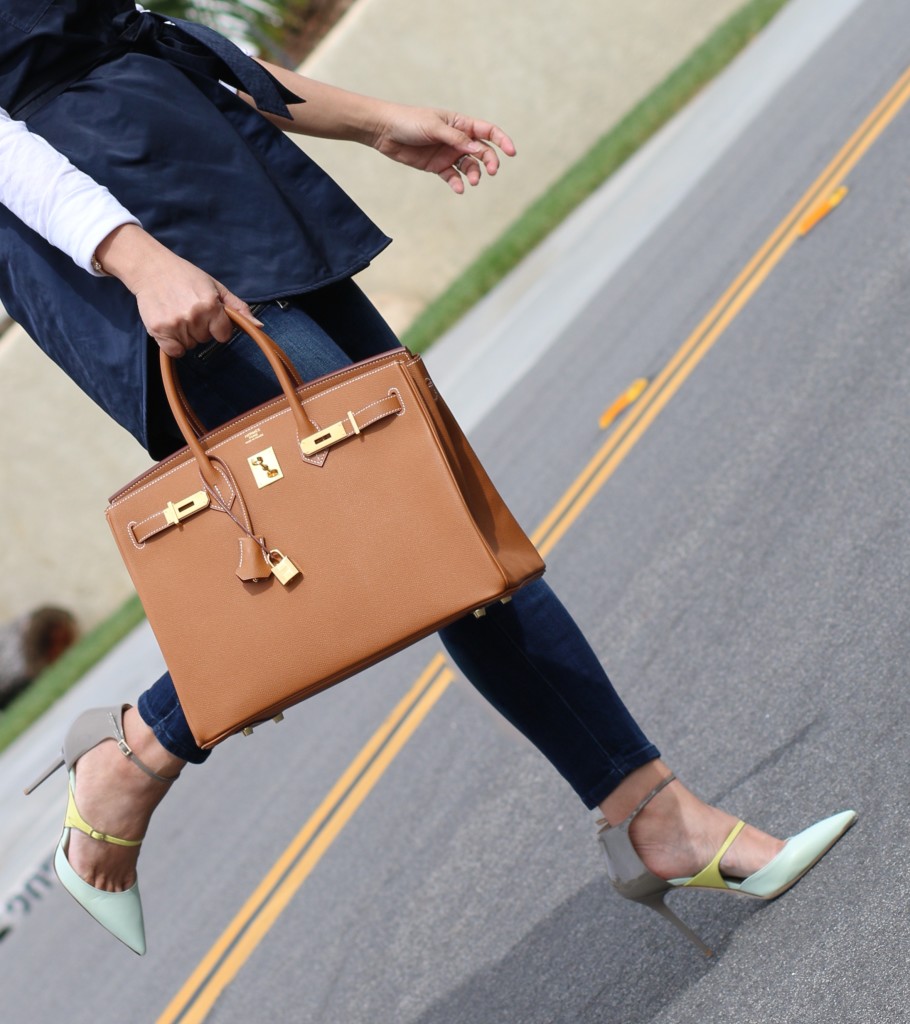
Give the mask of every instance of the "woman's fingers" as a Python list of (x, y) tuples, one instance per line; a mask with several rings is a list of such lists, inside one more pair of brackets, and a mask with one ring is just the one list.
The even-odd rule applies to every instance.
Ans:
[(234, 325), (225, 312), (225, 306), (235, 310), (261, 326), (245, 302), (216, 280), (183, 260), (183, 266), (174, 268), (178, 273), (168, 277), (155, 279), (150, 288), (137, 292), (140, 314), (149, 333), (159, 346), (169, 355), (176, 358), (213, 339), (220, 342), (227, 342), (233, 334)]
[(186, 352), (213, 339), (224, 342), (233, 335), (233, 324), (225, 312), (226, 305), (257, 323), (246, 303), (205, 271), (170, 250), (136, 224), (126, 224), (114, 229), (101, 243), (96, 251), (107, 271), (120, 279), (135, 296), (140, 317), (148, 333), (168, 356), (179, 358)]
[(451, 165), (457, 173), (461, 187), (457, 188), (452, 176), (448, 174), (440, 174), (455, 191), (463, 192), (463, 179), (473, 187), (480, 183), (483, 172), (491, 176), (498, 172), (501, 162), (498, 149), (508, 156), (516, 155), (516, 148), (511, 138), (500, 127), (488, 122), (472, 120), (462, 120), (457, 115), (455, 121), (454, 132), (460, 136), (460, 140), (452, 136), (450, 144), (462, 154)]
[(438, 172), (439, 177), (457, 194), (463, 194), (465, 190), (463, 180), (461, 174), (456, 170), (454, 166), (449, 166)]

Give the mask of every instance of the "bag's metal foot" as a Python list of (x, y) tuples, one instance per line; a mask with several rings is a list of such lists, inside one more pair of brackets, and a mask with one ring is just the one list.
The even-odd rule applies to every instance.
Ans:
[[(473, 615), (475, 618), (479, 619), (483, 617), (487, 614), (487, 607), (483, 606), (474, 610)], [(511, 596), (507, 596), (499, 599), (499, 604), (505, 605), (511, 602), (512, 598)]]

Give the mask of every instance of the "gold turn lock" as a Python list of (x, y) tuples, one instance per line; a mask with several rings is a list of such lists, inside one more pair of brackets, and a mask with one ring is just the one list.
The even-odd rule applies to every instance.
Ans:
[(300, 571), (290, 558), (285, 555), (278, 549), (271, 549), (268, 554), (267, 559), (272, 572), (282, 585), (285, 586), (298, 575), (300, 575)]
[(199, 491), (176, 503), (168, 502), (163, 514), (168, 525), (175, 525), (197, 512), (207, 508), (210, 503), (209, 494), (205, 491)]
[(346, 422), (349, 423), (354, 434), (360, 434), (361, 430), (355, 419), (353, 412), (349, 411), (346, 418), (308, 436), (300, 441), (300, 447), (303, 454), (308, 456), (316, 453), (348, 437)]

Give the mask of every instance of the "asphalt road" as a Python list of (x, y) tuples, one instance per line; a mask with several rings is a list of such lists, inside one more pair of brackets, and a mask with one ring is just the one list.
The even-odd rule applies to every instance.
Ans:
[[(439, 647), (431, 640), (290, 713), (285, 724), (224, 745), (204, 770), (188, 772), (158, 814), (140, 864), (150, 952), (140, 961), (93, 926), (59, 889), (0, 945), (1, 1019), (17, 1022), (311, 1022), (321, 1024), (674, 1024), (773, 1021), (896, 1024), (908, 1018), (907, 689), (907, 555), (904, 523), (910, 495), (910, 455), (907, 445), (910, 105), (897, 95), (847, 152), (855, 166), (818, 184), (817, 199), (847, 184), (845, 200), (803, 238), (783, 230), (776, 248), (762, 248), (910, 64), (910, 8), (901, 0), (867, 0), (773, 100), (674, 212), (573, 319), (555, 344), (474, 430), (476, 445), (522, 521), (533, 530), (592, 459), (602, 471), (583, 510), (567, 512), (543, 534), (551, 582), (581, 622), (633, 711), (680, 775), (703, 796), (783, 835), (847, 806), (860, 812), (859, 824), (792, 893), (769, 905), (700, 893), (675, 896), (674, 906), (719, 952), (707, 962), (660, 918), (615, 896), (603, 872), (591, 819), (548, 765), (433, 658)], [(337, 800), (331, 789), (428, 664), (434, 666), (419, 699)], [(608, 433), (598, 427), (599, 415), (634, 379), (657, 381)], [(209, 954), (265, 877), (270, 880), (240, 930)], [(740, 287), (717, 304), (750, 261)], [(328, 794), (334, 816), (318, 815)]]

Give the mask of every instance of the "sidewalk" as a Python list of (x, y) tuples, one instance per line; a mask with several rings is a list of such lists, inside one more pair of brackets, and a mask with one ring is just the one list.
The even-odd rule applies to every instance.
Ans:
[[(793, 73), (862, 0), (793, 0), (762, 36), (683, 112), (519, 267), (467, 318), (435, 346), (426, 360), (436, 382), (469, 431), (560, 336), (571, 320), (632, 252), (685, 197), (707, 168), (725, 152)], [(52, 876), (49, 859), (60, 828), (62, 773), (25, 800), (21, 789), (55, 758), (66, 726), (83, 707), (132, 700), (164, 667), (149, 627), (141, 625), (0, 758), (0, 931), (20, 927), (39, 904)], [(572, 313), (562, 319), (553, 312), (552, 295), (558, 290)]]

